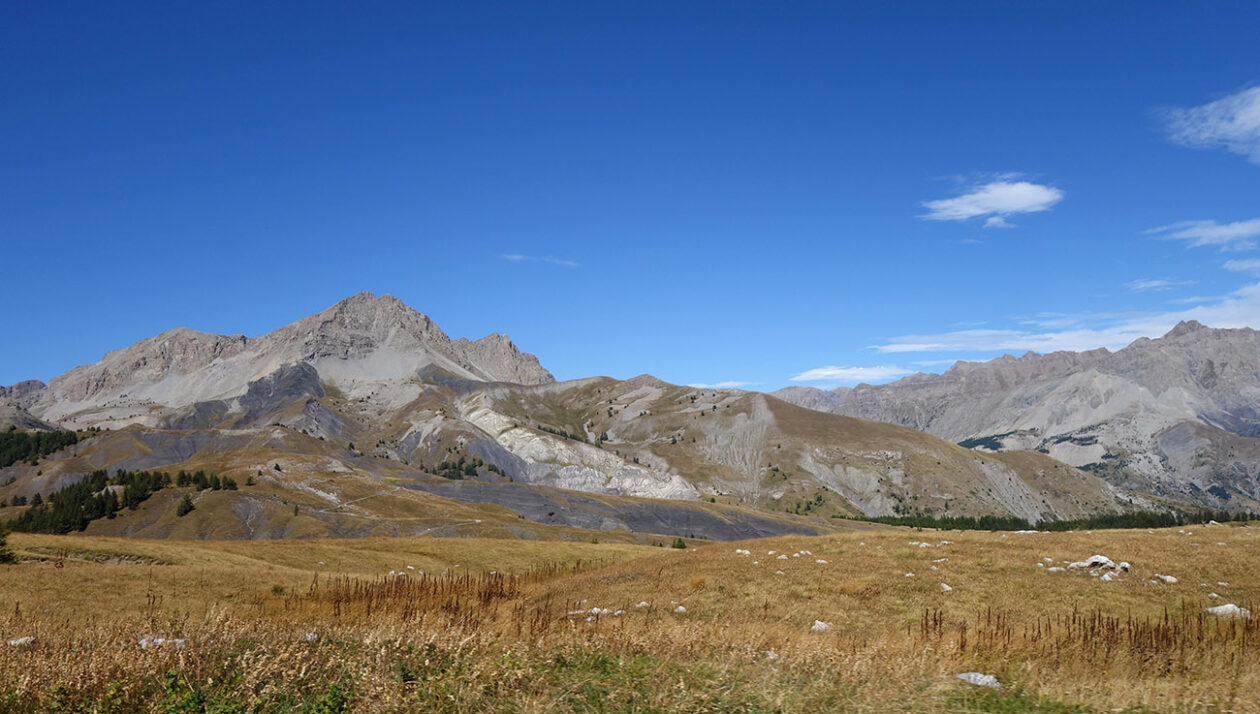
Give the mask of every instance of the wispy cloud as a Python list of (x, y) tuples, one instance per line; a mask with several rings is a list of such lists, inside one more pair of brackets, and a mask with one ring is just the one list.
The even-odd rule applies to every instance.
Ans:
[(1252, 327), (1260, 325), (1260, 281), (1246, 285), (1222, 298), (1201, 298), (1202, 302), (1192, 307), (1165, 312), (1100, 314), (1079, 320), (1062, 329), (1023, 330), (1019, 329), (963, 330), (927, 335), (903, 335), (871, 348), (886, 354), (938, 352), (1033, 352), (1046, 353), (1061, 350), (1081, 351), (1103, 347), (1114, 350), (1122, 348), (1138, 338), (1161, 336), (1182, 320), (1196, 320), (1209, 326), (1224, 328)]
[(898, 366), (884, 365), (867, 367), (849, 367), (829, 366), (812, 369), (792, 377), (790, 381), (821, 381), (847, 383), (871, 382), (881, 382), (913, 374), (913, 371)]
[(1190, 296), (1167, 300), (1168, 303), (1177, 305), (1198, 304), (1222, 301), (1227, 296), (1205, 296), (1199, 295), (1197, 296)]
[(758, 384), (757, 382), (743, 381), (725, 381), (711, 384), (701, 383), (692, 383), (686, 386), (700, 389), (739, 389)]
[(1153, 235), (1163, 240), (1181, 240), (1187, 242), (1188, 247), (1218, 246), (1223, 250), (1247, 250), (1257, 247), (1254, 238), (1260, 236), (1260, 218), (1223, 224), (1213, 220), (1202, 220), (1184, 221), (1148, 230), (1147, 234)]
[(1260, 275), (1260, 259), (1244, 259), (1242, 260), (1230, 260), (1225, 262), (1222, 267), (1227, 270), (1238, 272), (1245, 272)]
[(499, 258), (512, 262), (538, 262), (556, 265), (568, 268), (579, 268), (580, 264), (574, 261), (552, 257), (542, 257), (519, 254), (501, 254)]
[(1172, 288), (1191, 285), (1195, 282), (1191, 280), (1177, 281), (1162, 279), (1141, 279), (1125, 283), (1125, 287), (1134, 292), (1161, 291), (1168, 290)]
[(959, 360), (951, 359), (936, 359), (934, 360), (923, 360), (915, 361), (911, 364), (921, 367), (935, 367), (954, 364)]
[(1013, 214), (1041, 212), (1049, 209), (1062, 200), (1065, 194), (1059, 188), (1023, 181), (1015, 181), (1007, 177), (974, 188), (969, 192), (957, 197), (930, 201), (922, 204), (929, 212), (920, 217), (932, 220), (959, 221), (985, 216), (989, 216), (983, 225), (987, 228), (1009, 228), (1014, 226), (1006, 218)]
[(1118, 321), (1143, 316), (1143, 312), (1098, 312), (1063, 313), (1057, 312), (1043, 312), (1028, 316), (1015, 317), (1015, 321), (1023, 325), (1028, 325), (1048, 330), (1055, 329), (1062, 329), (1107, 321)]
[(1245, 156), (1253, 163), (1260, 164), (1260, 87), (1252, 87), (1199, 107), (1171, 109), (1167, 113), (1167, 129), (1172, 140), (1186, 146), (1198, 148), (1221, 148)]

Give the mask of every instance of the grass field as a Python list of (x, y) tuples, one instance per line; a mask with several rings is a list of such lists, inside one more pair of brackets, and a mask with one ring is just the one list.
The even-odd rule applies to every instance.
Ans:
[[(0, 712), (256, 711), (643, 712), (907, 711), (912, 712), (1260, 712), (1260, 629), (1252, 620), (1216, 618), (1204, 608), (1230, 602), (1250, 609), (1260, 593), (1259, 527), (1212, 526), (1168, 530), (1046, 534), (920, 531), (887, 527), (827, 536), (710, 544), (682, 550), (623, 544), (434, 538), (282, 541), (159, 541), (14, 534), (9, 541), (25, 562), (0, 568), (0, 639), (34, 641), (0, 647)], [(1097, 553), (1133, 566), (1113, 583), (1078, 571), (1049, 572)], [(971, 670), (996, 676), (1002, 690), (969, 685), (954, 676)], [(141, 638), (180, 640), (141, 648)], [(1175, 576), (1176, 584), (1153, 580), (1156, 574)]]

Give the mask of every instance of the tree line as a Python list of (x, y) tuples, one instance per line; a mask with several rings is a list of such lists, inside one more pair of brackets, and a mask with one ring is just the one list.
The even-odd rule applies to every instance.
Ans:
[(135, 510), (156, 492), (172, 486), (193, 487), (199, 490), (237, 490), (237, 484), (233, 479), (199, 471), (192, 473), (180, 471), (174, 479), (167, 472), (149, 471), (118, 471), (111, 477), (106, 470), (96, 470), (79, 482), (54, 491), (46, 499), (37, 493), (29, 500), (30, 507), (7, 524), (11, 530), (25, 532), (61, 534), (84, 530), (91, 522), (102, 518), (111, 519), (122, 509)]
[(923, 514), (904, 516), (884, 516), (861, 519), (866, 521), (901, 526), (931, 528), (945, 530), (1036, 530), (1060, 532), (1071, 530), (1132, 529), (1170, 528), (1203, 523), (1260, 520), (1260, 515), (1244, 511), (1228, 511), (1209, 509), (1179, 511), (1135, 511), (1123, 513), (1101, 514), (1075, 519), (1044, 521), (1033, 523), (1019, 517), (986, 515), (977, 517), (960, 516), (938, 517)]
[(0, 469), (28, 459), (31, 465), (35, 465), (41, 457), (78, 442), (79, 438), (75, 431), (27, 432), (17, 430), (16, 426), (11, 425), (8, 430), (0, 433)]

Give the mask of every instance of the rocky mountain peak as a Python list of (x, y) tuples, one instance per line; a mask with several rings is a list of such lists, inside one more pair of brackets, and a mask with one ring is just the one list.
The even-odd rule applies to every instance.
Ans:
[(554, 376), (541, 366), (534, 355), (520, 352), (516, 345), (505, 335), (496, 332), (474, 341), (461, 338), (451, 343), (451, 350), (460, 357), (461, 364), (470, 369), (478, 371), (495, 380), (525, 384), (541, 384), (555, 382)]
[(1195, 320), (1180, 321), (1174, 328), (1164, 335), (1164, 338), (1177, 338), (1205, 330), (1211, 329)]
[(520, 351), (507, 336), (495, 333), (474, 342), (464, 340), (452, 341), (430, 318), (410, 308), (395, 296), (360, 292), (322, 311), (257, 338), (211, 334), (180, 327), (106, 354), (100, 362), (75, 369), (52, 380), (47, 387), (34, 381), (3, 389), (0, 393), (44, 421), (83, 418), (82, 424), (100, 424), (102, 419), (143, 419), (165, 407), (182, 407), (200, 402), (238, 398), (247, 391), (248, 385), (290, 366), (308, 364), (321, 378), (344, 384), (377, 385), (408, 380), (430, 365), (467, 379), (532, 384), (555, 382), (553, 375), (541, 367), (536, 357)]

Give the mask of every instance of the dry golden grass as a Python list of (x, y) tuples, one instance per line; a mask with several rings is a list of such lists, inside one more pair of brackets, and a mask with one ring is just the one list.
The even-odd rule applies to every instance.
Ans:
[[(0, 569), (0, 638), (34, 637), (33, 645), (0, 648), (0, 711), (515, 711), (519, 712), (784, 711), (1153, 711), (1260, 712), (1260, 627), (1250, 621), (1217, 619), (1203, 609), (1229, 601), (1249, 608), (1260, 593), (1260, 529), (1212, 525), (1178, 530), (1042, 534), (963, 533), (884, 529), (811, 538), (791, 537), (675, 550), (626, 545), (496, 540), (383, 539), (258, 542), (162, 542), (80, 537), (12, 535), (11, 544), (31, 561)], [(1048, 567), (1096, 553), (1133, 564), (1119, 583), (1071, 572), (1049, 573)], [(964, 684), (953, 677), (966, 670), (995, 674), (1006, 687), (1001, 693)], [(137, 647), (145, 636), (186, 639), (186, 646)], [(1151, 582), (1155, 573), (1176, 575), (1176, 585)], [(830, 630), (810, 631), (815, 619), (831, 623)]]

